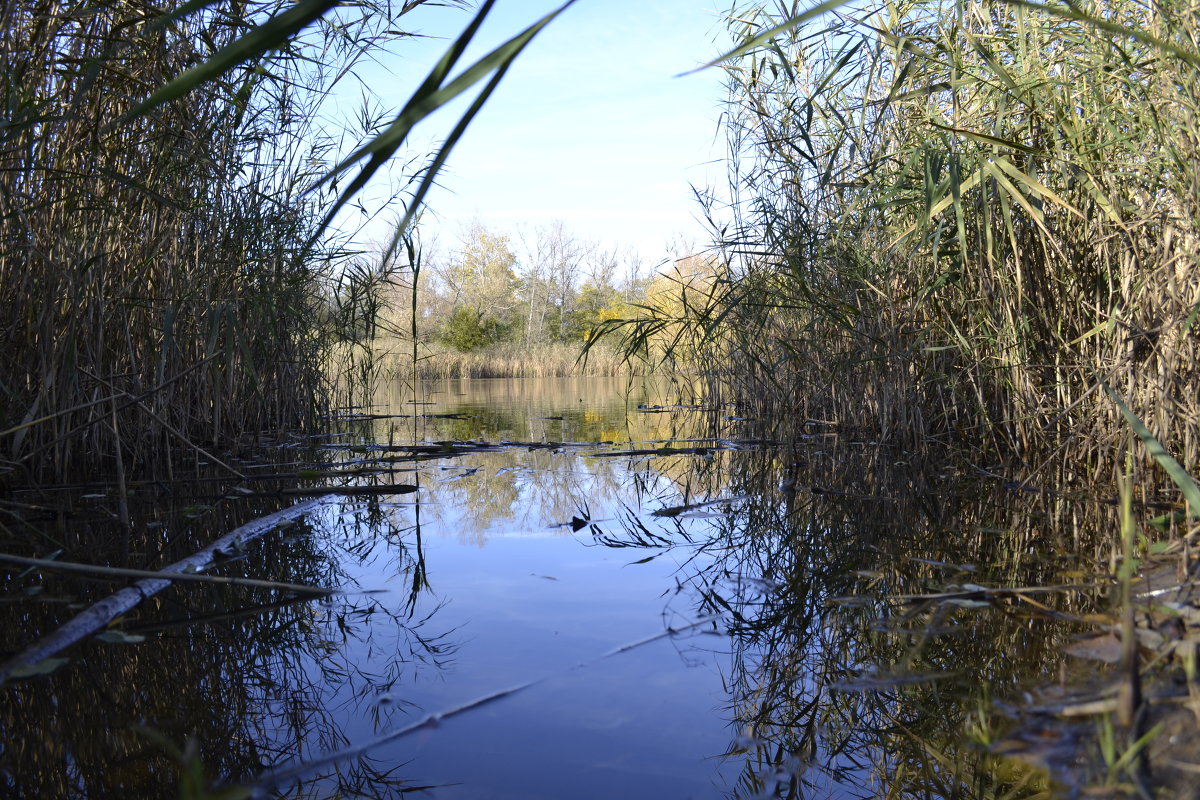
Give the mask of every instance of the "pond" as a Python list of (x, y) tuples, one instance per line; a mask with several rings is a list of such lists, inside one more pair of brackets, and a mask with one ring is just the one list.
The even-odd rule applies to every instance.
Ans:
[[(705, 405), (681, 387), (649, 379), (471, 380), (389, 388), (375, 406), (346, 413), (322, 437), (264, 437), (225, 457), (246, 479), (137, 485), (131, 530), (117, 527), (113, 488), (100, 483), (24, 499), (20, 522), (43, 540), (39, 551), (94, 552), (92, 561), (153, 569), (307, 493), (320, 494), (302, 518), (241, 546), (210, 573), (340, 589), (318, 600), (278, 588), (193, 583), (172, 585), (64, 654), (54, 670), (4, 686), (0, 784), (13, 797), (111, 797), (204, 795), (212, 787), (245, 785), (263, 797), (656, 798), (1037, 796), (1080, 746), (1075, 729), (1013, 724), (1032, 707), (1084, 702), (1066, 691), (1105, 666), (1063, 652), (1112, 605), (1096, 580), (1110, 553), (1087, 538), (1114, 513), (1104, 503), (1050, 492), (1017, 491), (989, 466), (945, 461), (935, 465), (816, 420), (784, 442), (730, 405)], [(7, 568), (3, 617), (5, 648), (11, 655), (121, 584), (119, 579)]]

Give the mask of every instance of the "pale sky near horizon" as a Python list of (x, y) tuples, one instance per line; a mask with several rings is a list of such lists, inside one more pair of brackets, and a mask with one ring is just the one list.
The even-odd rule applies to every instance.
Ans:
[[(715, 68), (680, 76), (729, 48), (721, 24), (723, 7), (712, 0), (580, 0), (549, 25), (519, 57), (453, 152), (427, 202), (429, 210), (423, 222), (425, 233), (451, 245), (474, 219), (493, 230), (512, 233), (561, 220), (570, 233), (608, 247), (635, 248), (651, 264), (666, 256), (668, 241), (683, 239), (702, 246), (709, 240), (690, 187), (724, 183), (724, 139), (718, 127), (724, 93), (722, 72)], [(401, 18), (405, 28), (438, 38), (406, 40), (362, 77), (385, 105), (398, 109), (452, 39), (471, 19), (468, 10), (424, 7)], [(550, 0), (499, 0), (462, 64), (467, 64), (559, 5)], [(453, 127), (464, 103), (443, 110), (417, 128), (410, 143), (416, 149), (433, 147)], [(388, 226), (381, 221), (366, 228), (366, 236), (383, 239)]]

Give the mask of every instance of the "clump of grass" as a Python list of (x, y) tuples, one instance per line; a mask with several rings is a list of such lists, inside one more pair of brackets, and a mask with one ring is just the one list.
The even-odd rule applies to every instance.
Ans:
[(0, 265), (0, 341), (0, 470), (34, 478), (115, 463), (143, 472), (182, 445), (228, 441), (239, 431), (295, 427), (312, 421), (330, 395), (324, 364), (335, 328), (327, 287), (345, 260), (330, 237), (321, 236), (322, 196), (304, 193), (339, 147), (316, 123), (319, 94), (390, 30), (395, 15), (368, 3), (355, 4), (270, 53), (247, 60), (183, 96), (132, 117), (127, 113), (146, 95), (230, 44), (288, 4), (270, 1), (211, 6), (170, 21), (164, 15), (176, 5), (163, 0), (93, 3), (82, 9), (55, 3), (3, 3), (0, 36), (6, 79), (0, 90), (6, 119), (0, 138)]
[(729, 16), (736, 40), (751, 45), (729, 64), (732, 212), (717, 216), (723, 267), (680, 314), (651, 309), (626, 329), (627, 345), (682, 350), (720, 387), (777, 419), (821, 417), (872, 429), (887, 439), (912, 444), (954, 440), (993, 453), (1048, 454), (1067, 444), (1077, 445), (1070, 471), (1076, 478), (1111, 471), (1127, 427), (1100, 387), (1107, 380), (1184, 465), (1200, 460), (1200, 404), (1196, 375), (1200, 180), (1194, 154), (1200, 150), (1200, 30), (1192, 7), (1172, 2), (1149, 5), (1120, 1), (1063, 5), (908, 0), (900, 3), (850, 3), (836, 13), (787, 28), (788, 15), (751, 2)]

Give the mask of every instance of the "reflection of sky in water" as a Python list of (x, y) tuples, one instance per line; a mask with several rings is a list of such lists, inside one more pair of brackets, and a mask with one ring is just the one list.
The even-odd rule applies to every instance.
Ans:
[[(674, 562), (664, 559), (629, 567), (627, 551), (585, 546), (570, 536), (495, 537), (482, 549), (437, 536), (425, 540), (431, 590), (423, 604), (444, 603), (431, 622), (432, 630), (448, 632), (457, 649), (447, 669), (417, 671), (414, 681), (395, 687), (393, 694), (418, 707), (410, 719), (457, 706), (487, 693), (547, 676), (547, 681), (383, 747), (395, 759), (413, 762), (403, 770), (419, 783), (462, 783), (445, 797), (714, 796), (719, 762), (708, 760), (726, 750), (730, 739), (719, 711), (722, 701), (719, 659), (693, 649), (699, 634), (684, 634), (600, 659), (601, 654), (661, 631)], [(372, 660), (390, 655), (353, 647), (347, 656), (365, 671), (374, 671)], [(353, 571), (364, 586), (386, 586), (388, 575), (369, 568)], [(345, 730), (352, 740), (372, 735), (369, 724)], [(651, 788), (650, 781), (667, 791), (665, 795)]]
[[(581, 452), (524, 451), (519, 449), (469, 455), (456, 460), (452, 466), (435, 466), (421, 474), (422, 522), (434, 523), (430, 533), (479, 544), (500, 536), (543, 535), (549, 526), (567, 523), (574, 517), (593, 519), (610, 518), (630, 505), (637, 510), (642, 503), (661, 497), (676, 501), (680, 495), (671, 480), (643, 463), (631, 467), (628, 459), (588, 458)], [(643, 489), (639, 496), (629, 489), (636, 476), (641, 479)], [(570, 528), (555, 528), (561, 533)]]
[[(453, 646), (445, 667), (417, 666), (404, 672), (388, 694), (390, 716), (378, 724), (362, 682), (349, 679), (324, 700), (327, 709), (338, 709), (343, 736), (352, 744), (513, 685), (540, 681), (519, 693), (444, 720), (372, 751), (378, 767), (405, 764), (397, 773), (419, 785), (444, 785), (433, 796), (454, 798), (723, 797), (740, 764), (724, 765), (720, 757), (731, 745), (721, 676), (727, 672), (727, 640), (694, 629), (605, 657), (606, 652), (695, 620), (694, 598), (676, 595), (676, 572), (693, 551), (689, 546), (634, 565), (656, 550), (601, 547), (588, 527), (575, 533), (562, 524), (586, 513), (603, 528), (632, 513), (668, 538), (691, 525), (702, 531), (705, 520), (667, 520), (649, 516), (649, 511), (684, 501), (691, 457), (590, 458), (588, 448), (553, 451), (510, 448), (420, 464), (419, 494), (386, 498), (374, 510), (353, 504), (326, 509), (319, 526), (333, 540), (345, 537), (342, 566), (347, 578), (366, 590), (386, 589), (373, 598), (389, 611), (406, 613), (419, 533), (428, 584), (413, 606), (411, 620), (429, 619), (418, 633)], [(471, 420), (420, 419), (416, 439), (559, 440), (650, 440), (675, 435), (672, 415), (638, 414), (645, 392), (614, 393), (611, 386), (529, 384), (529, 394), (514, 390), (515, 382), (488, 382), (484, 397), (448, 397), (423, 412), (471, 414)], [(406, 631), (378, 614), (370, 627), (341, 646), (337, 659), (350, 674), (394, 674), (397, 651), (407, 652)], [(372, 518), (370, 549), (354, 549), (345, 524)], [(393, 400), (393, 410), (410, 414), (414, 404)], [(657, 469), (670, 465), (680, 478), (661, 475)]]

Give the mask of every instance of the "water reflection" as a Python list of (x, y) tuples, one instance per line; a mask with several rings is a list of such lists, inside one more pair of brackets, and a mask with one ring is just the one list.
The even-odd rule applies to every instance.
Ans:
[[(117, 624), (124, 638), (116, 643), (96, 640), (69, 651), (70, 662), (49, 676), (6, 686), (3, 702), (4, 743), (1, 763), (6, 793), (19, 797), (165, 797), (178, 793), (185, 742), (192, 742), (197, 765), (213, 776), (251, 776), (298, 753), (317, 753), (346, 742), (345, 709), (372, 720), (373, 728), (386, 727), (405, 712), (402, 703), (388, 708), (376, 701), (419, 669), (441, 668), (454, 651), (448, 632), (434, 629), (430, 619), (396, 612), (368, 595), (346, 594), (318, 603), (237, 587), (179, 587), (157, 594)], [(349, 577), (340, 560), (354, 553), (364, 526), (332, 509), (329, 517), (295, 524), (282, 535), (251, 544), (242, 558), (225, 565), (225, 573), (320, 585), (344, 585)], [(386, 784), (390, 766), (376, 768), (366, 759), (337, 774), (341, 790), (370, 794)], [(27, 626), (6, 615), (6, 642), (20, 641), (62, 615), (42, 613), (38, 622)], [(390, 655), (369, 671), (346, 656), (350, 646), (382, 649)], [(80, 596), (73, 581), (50, 577), (45, 593)], [(210, 529), (223, 530), (224, 514), (215, 514), (208, 524), (190, 529), (198, 540)], [(39, 604), (28, 607), (43, 613), (54, 606)]]
[[(1105, 510), (1047, 496), (1021, 497), (963, 467), (925, 473), (900, 454), (829, 434), (788, 446), (766, 441), (727, 409), (655, 409), (681, 399), (668, 385), (591, 381), (478, 381), (394, 390), (383, 405), (340, 420), (332, 436), (275, 450), (292, 455), (291, 479), (241, 500), (219, 493), (197, 514), (195, 486), (136, 508), (138, 523), (129, 537), (91, 516), (87, 525), (48, 525), (42, 532), (107, 563), (156, 564), (198, 548), (250, 517), (280, 507), (261, 497), (335, 466), (359, 471), (336, 479), (375, 489), (327, 503), (301, 523), (255, 542), (220, 566), (220, 573), (343, 588), (320, 602), (242, 587), (178, 587), (154, 597), (115, 626), (139, 644), (91, 641), (68, 652), (70, 663), (50, 675), (3, 688), (0, 776), (9, 795), (49, 797), (163, 796), (175, 793), (181, 774), (201, 768), (215, 784), (252, 783), (271, 773), (278, 791), (298, 796), (396, 796), (421, 790), (434, 797), (1024, 797), (1046, 791), (1047, 781), (1026, 769), (997, 769), (987, 747), (1006, 725), (990, 702), (1054, 680), (1069, 668), (1059, 644), (1104, 601), (1084, 591), (1039, 598), (1040, 608), (1018, 596), (936, 597), (953, 585), (1014, 586), (1090, 580), (1077, 562), (1043, 555), (1054, 535), (1070, 535), (1072, 553), (1103, 524)], [(5, 648), (14, 651), (112, 588), (70, 578), (7, 572), (2, 622)], [(483, 705), (474, 701), (514, 687), (524, 688)]]
[[(644, 408), (685, 403), (691, 389), (659, 378), (554, 378), (449, 380), (423, 383), (415, 389), (403, 381), (379, 386), (375, 396), (376, 409), (386, 409), (397, 416), (390, 420), (376, 420), (368, 435), (374, 442), (406, 438), (416, 441), (471, 441), (481, 436), (490, 441), (541, 442), (592, 442), (673, 441), (696, 435), (715, 436), (736, 434), (739, 425), (721, 413), (706, 414), (688, 400), (685, 405), (696, 413), (645, 413)], [(703, 427), (696, 421), (703, 416)]]
[[(623, 529), (625, 540), (606, 532), (607, 543), (655, 549), (688, 546), (711, 559), (691, 561), (678, 579), (679, 592), (696, 613), (719, 613), (731, 643), (728, 713), (736, 732), (727, 758), (742, 764), (730, 797), (1046, 797), (1049, 776), (1029, 766), (992, 757), (990, 745), (1011, 724), (990, 703), (1054, 681), (1070, 667), (1060, 647), (1084, 617), (1105, 605), (1074, 562), (1034, 553), (1051, 531), (1064, 532), (1064, 517), (1075, 519), (1077, 543), (1103, 532), (1107, 512), (1099, 503), (1019, 503), (1000, 485), (953, 474), (925, 475), (908, 470), (895, 452), (819, 440), (783, 459), (778, 452), (738, 453), (734, 470), (707, 465), (727, 477), (726, 489), (747, 499), (723, 506), (721, 515), (704, 515), (712, 528), (703, 534), (660, 526), (648, 532), (643, 517)], [(1065, 580), (1081, 587), (1040, 601), (1017, 594), (998, 601), (961, 598), (904, 601), (902, 597), (957, 586), (1040, 586)], [(793, 491), (774, 489), (782, 474)], [(692, 476), (703, 484), (703, 467)]]

